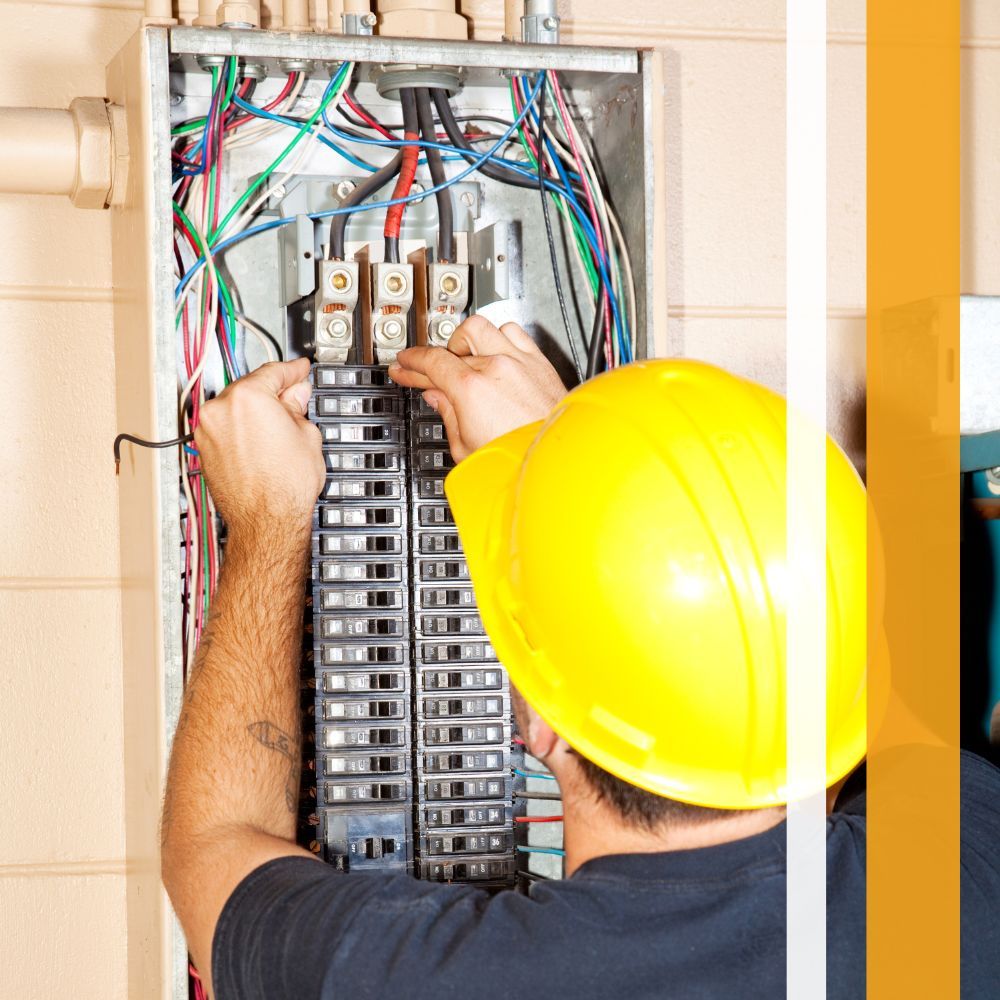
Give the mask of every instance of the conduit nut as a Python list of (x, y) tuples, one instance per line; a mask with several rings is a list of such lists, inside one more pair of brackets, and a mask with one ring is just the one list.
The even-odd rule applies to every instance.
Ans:
[[(112, 139), (112, 119), (105, 100), (101, 98), (75, 98), (68, 109), (72, 117), (77, 139), (77, 163), (73, 187), (69, 194), (74, 205), (81, 208), (102, 209), (109, 205), (113, 184), (113, 163), (115, 156), (115, 144)], [(124, 120), (123, 115), (119, 117), (119, 127), (123, 130)]]
[(221, 26), (233, 26), (238, 25), (259, 28), (260, 24), (260, 17), (259, 8), (251, 3), (228, 0), (218, 7), (216, 18), (217, 24)]

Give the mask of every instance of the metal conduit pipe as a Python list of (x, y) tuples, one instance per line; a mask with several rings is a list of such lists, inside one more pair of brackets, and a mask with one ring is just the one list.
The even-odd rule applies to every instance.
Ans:
[(65, 194), (80, 208), (102, 208), (123, 203), (127, 179), (128, 151), (124, 111), (100, 98), (76, 98), (68, 109), (0, 108), (0, 192), (19, 194)]

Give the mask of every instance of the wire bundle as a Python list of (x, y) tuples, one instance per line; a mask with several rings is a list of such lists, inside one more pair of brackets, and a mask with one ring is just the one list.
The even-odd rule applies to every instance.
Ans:
[[(433, 194), (439, 210), (438, 261), (454, 260), (455, 252), (450, 187), (477, 171), (500, 182), (541, 192), (549, 237), (554, 281), (571, 350), (581, 378), (632, 359), (636, 351), (636, 300), (628, 248), (591, 154), (574, 121), (556, 72), (510, 80), (513, 120), (454, 114), (445, 91), (420, 89), (402, 91), (403, 123), (386, 126), (349, 95), (354, 64), (341, 64), (310, 114), (296, 113), (305, 82), (303, 74), (291, 73), (274, 99), (260, 107), (252, 102), (257, 82), (239, 78), (239, 61), (229, 58), (211, 69), (211, 97), (206, 115), (174, 126), (174, 221), (176, 270), (176, 320), (181, 346), (180, 435), (192, 434), (207, 396), (206, 372), (226, 384), (245, 371), (242, 348), (246, 335), (258, 338), (270, 358), (278, 357), (269, 335), (244, 316), (219, 264), (223, 253), (238, 242), (295, 222), (294, 217), (258, 218), (271, 197), (281, 197), (320, 144), (372, 175), (335, 209), (311, 214), (314, 220), (332, 219), (329, 255), (344, 260), (347, 222), (356, 212), (385, 212), (386, 260), (398, 260), (400, 228), (404, 206)], [(185, 446), (181, 453), (185, 514), (185, 633), (188, 664), (203, 630), (218, 577), (220, 550), (217, 517), (194, 450)], [(548, 212), (550, 198), (568, 231), (570, 248), (591, 300), (592, 318), (588, 328), (573, 332)], [(228, 207), (223, 205), (223, 164), (229, 152), (290, 131), (290, 138), (278, 154)], [(411, 191), (417, 170), (425, 164), (432, 180), (429, 190)], [(459, 122), (489, 121), (503, 130), (489, 132)], [(392, 198), (368, 201), (396, 178)], [(368, 161), (365, 149), (391, 158), (381, 165)], [(580, 360), (579, 344), (585, 348), (586, 366)], [(445, 164), (462, 164), (448, 175)]]

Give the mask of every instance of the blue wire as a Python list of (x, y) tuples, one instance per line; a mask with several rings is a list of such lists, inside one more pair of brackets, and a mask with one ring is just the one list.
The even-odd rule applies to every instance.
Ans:
[(544, 772), (526, 771), (516, 768), (514, 768), (514, 774), (527, 778), (539, 778), (547, 780), (556, 780), (555, 776)]
[(186, 443), (183, 447), (185, 452), (193, 456), (197, 457), (200, 453), (196, 449), (189, 446)]
[[(353, 142), (390, 148), (413, 146), (443, 150), (451, 154), (465, 153), (457, 158), (475, 157), (469, 166), (454, 177), (426, 191), (396, 199), (314, 213), (309, 216), (315, 221), (336, 216), (406, 204), (432, 195), (461, 181), (489, 160), (513, 172), (537, 181), (538, 174), (500, 156), (499, 151), (528, 114), (532, 112), (537, 97), (546, 80), (546, 74), (542, 71), (525, 99), (525, 107), (493, 146), (483, 154), (470, 154), (451, 145), (421, 141), (402, 141), (363, 139), (343, 133), (330, 123), (324, 109), (322, 116), (324, 123), (335, 135)], [(613, 290), (606, 255), (602, 253), (591, 221), (571, 189), (570, 180), (575, 174), (567, 175), (560, 165), (560, 177), (565, 187), (547, 178), (543, 181), (547, 189), (562, 196), (574, 211), (600, 271), (612, 312), (620, 352), (626, 361), (631, 360), (631, 347), (625, 336), (620, 305)], [(251, 228), (217, 244), (213, 249), (216, 254), (241, 240), (292, 223), (294, 217), (273, 220)], [(199, 258), (178, 283), (175, 295), (180, 295), (204, 258)], [(258, 116), (272, 118), (285, 124), (290, 123), (245, 103), (234, 95), (238, 105)], [(327, 87), (324, 98), (339, 80), (339, 71)], [(339, 154), (345, 152), (327, 141)], [(559, 156), (554, 156), (555, 163), (560, 164)], [(529, 85), (522, 81), (525, 93)]]
[[(507, 139), (516, 129), (527, 113), (527, 107), (511, 124), (495, 145), (482, 154), (476, 154), (475, 159), (469, 166), (450, 179), (425, 191), (390, 200), (328, 210), (308, 215), (314, 220), (391, 207), (401, 204), (407, 204), (433, 195), (459, 182), (478, 169), (482, 164), (491, 159)], [(214, 255), (234, 243), (253, 235), (294, 222), (297, 217), (289, 217), (274, 220), (247, 230), (217, 244), (212, 247)], [(181, 294), (197, 269), (204, 261), (204, 257), (200, 257), (182, 277), (175, 292), (175, 297)], [(540, 81), (532, 93), (533, 100), (538, 93), (545, 74), (540, 74)]]
[(552, 855), (561, 857), (565, 857), (565, 851), (562, 849), (521, 845), (517, 845), (517, 851), (524, 853), (534, 853)]
[[(299, 129), (303, 127), (301, 122), (271, 113), (248, 103), (234, 94), (234, 103), (241, 108), (254, 116), (270, 120)], [(372, 173), (376, 172), (379, 168), (362, 160), (332, 141), (320, 131), (316, 137), (323, 144), (351, 163)], [(346, 138), (350, 141), (362, 141), (337, 130), (328, 122), (325, 108), (322, 114), (324, 124), (340, 138)], [(447, 157), (448, 160), (458, 160), (463, 158), (458, 155)], [(426, 165), (426, 159), (418, 160), (418, 166)], [(414, 145), (414, 143), (401, 143), (398, 145)], [(389, 145), (387, 141), (381, 145)]]

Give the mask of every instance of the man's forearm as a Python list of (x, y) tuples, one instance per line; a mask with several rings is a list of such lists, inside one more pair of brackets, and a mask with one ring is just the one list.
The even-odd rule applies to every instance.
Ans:
[(170, 761), (163, 820), (165, 875), (172, 857), (221, 828), (244, 826), (290, 841), (294, 837), (299, 781), (299, 674), (303, 599), (309, 540), (308, 525), (286, 526), (274, 524), (232, 535), (228, 544), (218, 590), (194, 670), (188, 682)]

